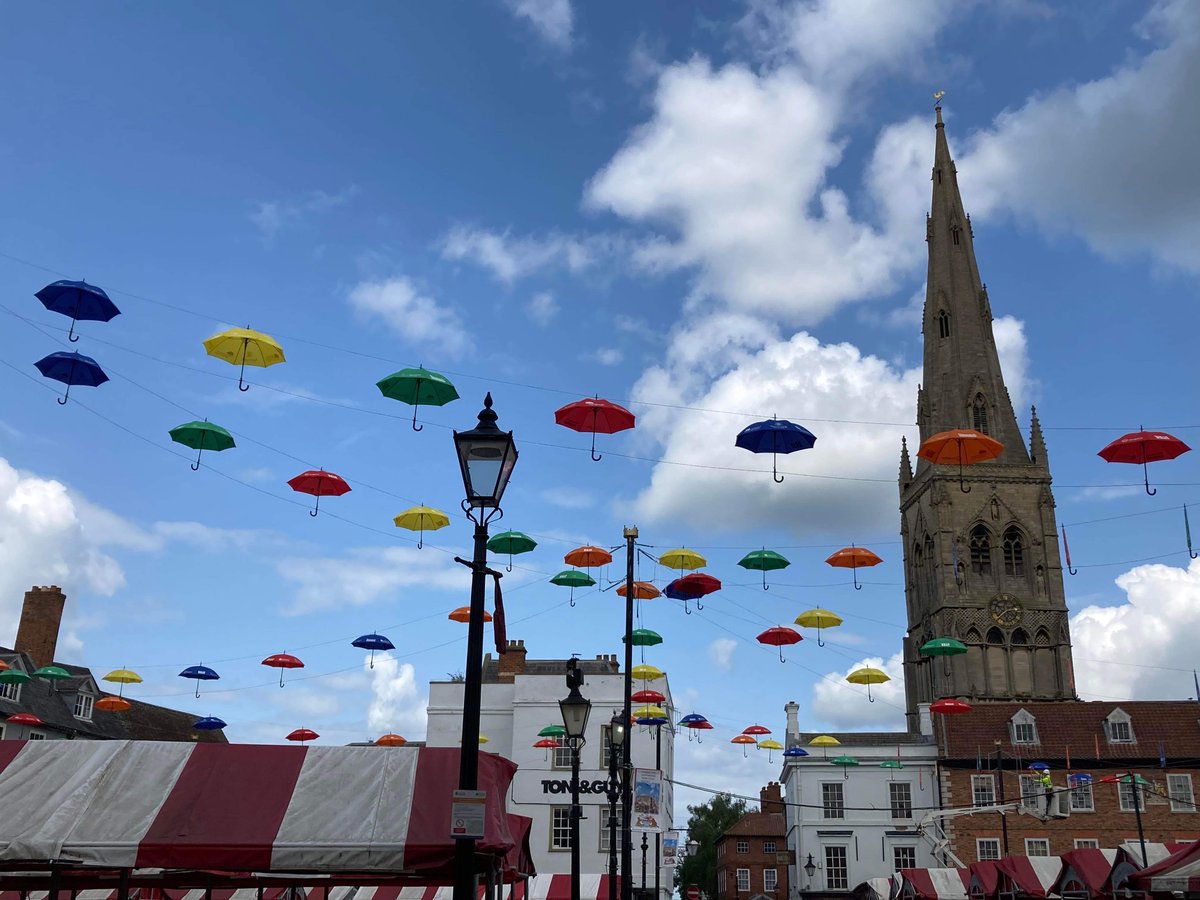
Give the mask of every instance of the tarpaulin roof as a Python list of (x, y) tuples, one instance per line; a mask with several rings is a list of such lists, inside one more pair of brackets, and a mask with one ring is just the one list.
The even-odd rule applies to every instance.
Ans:
[[(73, 868), (203, 869), (210, 872), (408, 874), (419, 877), (452, 876), (455, 843), (450, 836), (452, 794), (458, 783), (458, 748), (297, 747), (110, 741), (0, 741), (0, 791), (6, 812), (0, 819), (0, 867), (29, 869), (55, 862), (70, 862)], [(479, 789), (487, 792), (484, 837), (476, 842), (476, 852), (506, 858), (518, 845), (503, 806), (516, 765), (492, 753), (479, 754)]]
[[(529, 894), (525, 896), (523, 882), (518, 882), (505, 890), (503, 896), (507, 900), (511, 893), (515, 900), (571, 900), (570, 876), (566, 874), (546, 874), (529, 879)], [(331, 900), (451, 900), (453, 890), (449, 887), (430, 887), (426, 888), (406, 887), (399, 888), (389, 887), (361, 887), (350, 898), (331, 898)], [(581, 874), (580, 879), (580, 897), (584, 900), (608, 900), (610, 875)], [(620, 880), (619, 876), (616, 880), (619, 891)]]
[(970, 877), (968, 883), (968, 893), (973, 897), (992, 897), (996, 892), (999, 880), (999, 872), (997, 866), (997, 860), (980, 860), (969, 865)]
[(966, 887), (969, 877), (969, 870), (956, 868), (905, 868), (898, 871), (903, 880), (900, 890), (902, 896), (909, 898), (920, 898), (920, 900), (966, 900)]
[[(1191, 842), (1165, 842), (1165, 843), (1145, 841), (1146, 865), (1151, 866), (1192, 845)], [(1119, 845), (1119, 849), (1127, 855), (1130, 861), (1140, 868), (1143, 866), (1142, 858), (1142, 842), (1137, 840), (1129, 840)]]
[(1062, 867), (1059, 876), (1051, 887), (1051, 892), (1060, 895), (1065, 891), (1078, 892), (1087, 891), (1092, 897), (1110, 890), (1109, 881), (1114, 867), (1119, 857), (1119, 851), (1112, 849), (1081, 848), (1061, 854)]
[(1172, 891), (1189, 892), (1200, 891), (1200, 842), (1185, 844), (1179, 851), (1130, 876), (1128, 884), (1136, 889), (1153, 892), (1168, 892)]
[(1061, 870), (1062, 863), (1058, 856), (1039, 857), (1009, 856), (996, 861), (998, 870), (1011, 881), (1019, 893), (1030, 897), (1045, 898), (1050, 888), (1055, 882)]

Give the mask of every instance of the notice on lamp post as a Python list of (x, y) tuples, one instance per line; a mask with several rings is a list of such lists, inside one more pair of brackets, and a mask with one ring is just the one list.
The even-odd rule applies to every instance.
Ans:
[(480, 839), (484, 837), (485, 828), (486, 792), (475, 790), (454, 790), (451, 811), (451, 837), (455, 839)]
[(657, 833), (664, 830), (665, 822), (663, 813), (662, 778), (661, 769), (634, 769), (632, 831)]
[(665, 867), (676, 867), (679, 863), (679, 842), (680, 832), (677, 830), (672, 830), (664, 833), (662, 843), (662, 865)]

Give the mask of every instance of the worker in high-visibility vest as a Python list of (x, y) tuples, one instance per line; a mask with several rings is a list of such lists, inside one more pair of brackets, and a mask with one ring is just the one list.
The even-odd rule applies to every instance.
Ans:
[(1049, 768), (1042, 770), (1040, 781), (1045, 793), (1046, 803), (1046, 816), (1050, 815), (1053, 806), (1054, 794), (1054, 789)]

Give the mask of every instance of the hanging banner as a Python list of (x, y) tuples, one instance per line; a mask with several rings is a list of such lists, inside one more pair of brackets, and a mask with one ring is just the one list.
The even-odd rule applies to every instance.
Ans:
[(680, 861), (678, 855), (680, 831), (676, 830), (671, 830), (664, 833), (662, 841), (662, 865), (668, 867), (674, 867), (678, 865)]
[(632, 831), (657, 833), (663, 831), (666, 823), (663, 812), (662, 771), (655, 769), (638, 769), (634, 769)]

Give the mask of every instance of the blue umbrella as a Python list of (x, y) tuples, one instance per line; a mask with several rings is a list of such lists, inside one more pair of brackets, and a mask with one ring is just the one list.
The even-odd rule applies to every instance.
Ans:
[(1050, 770), (1050, 766), (1046, 762), (1040, 761), (1033, 761), (1027, 765), (1027, 770), (1036, 771), (1046, 771)]
[(809, 756), (809, 753), (801, 747), (795, 746), (785, 750), (783, 756), (787, 758), (797, 758)]
[(217, 717), (207, 716), (201, 718), (194, 723), (193, 728), (197, 730), (221, 730), (225, 728), (228, 723)]
[(636, 723), (639, 725), (652, 726), (660, 726), (668, 724), (669, 720), (661, 717), (645, 717), (636, 719)]
[(681, 600), (697, 599), (703, 596), (703, 591), (689, 586), (680, 584), (680, 579), (675, 579), (666, 585), (662, 593), (670, 599)]
[(817, 438), (805, 428), (789, 421), (773, 418), (749, 425), (738, 434), (734, 445), (755, 453), (771, 453), (773, 457), (773, 478), (776, 483), (780, 483), (785, 479), (777, 473), (776, 464), (777, 454), (788, 454), (800, 450), (812, 448)]
[(73, 333), (74, 324), (79, 320), (107, 322), (121, 313), (102, 288), (81, 281), (60, 280), (48, 285), (38, 291), (35, 295), (48, 310), (70, 317), (72, 321), (68, 337), (69, 341), (75, 342), (80, 338)]
[(67, 384), (67, 390), (63, 397), (57, 399), (59, 404), (66, 404), (70, 388), (72, 385), (97, 386), (109, 380), (108, 377), (94, 359), (75, 352), (56, 352), (48, 355), (34, 364), (43, 376)]
[(366, 649), (370, 651), (370, 667), (373, 668), (373, 658), (375, 651), (385, 651), (394, 649), (394, 644), (385, 636), (375, 633), (371, 633), (363, 635), (351, 642), (353, 646), (362, 649)]
[(1093, 780), (1093, 776), (1086, 773), (1074, 773), (1069, 775), (1068, 776), (1068, 782), (1073, 785), (1081, 785), (1090, 784)]
[(182, 677), (196, 680), (196, 692), (194, 696), (199, 697), (199, 681), (218, 680), (220, 677), (216, 671), (203, 665), (194, 665), (186, 668), (178, 674)]

